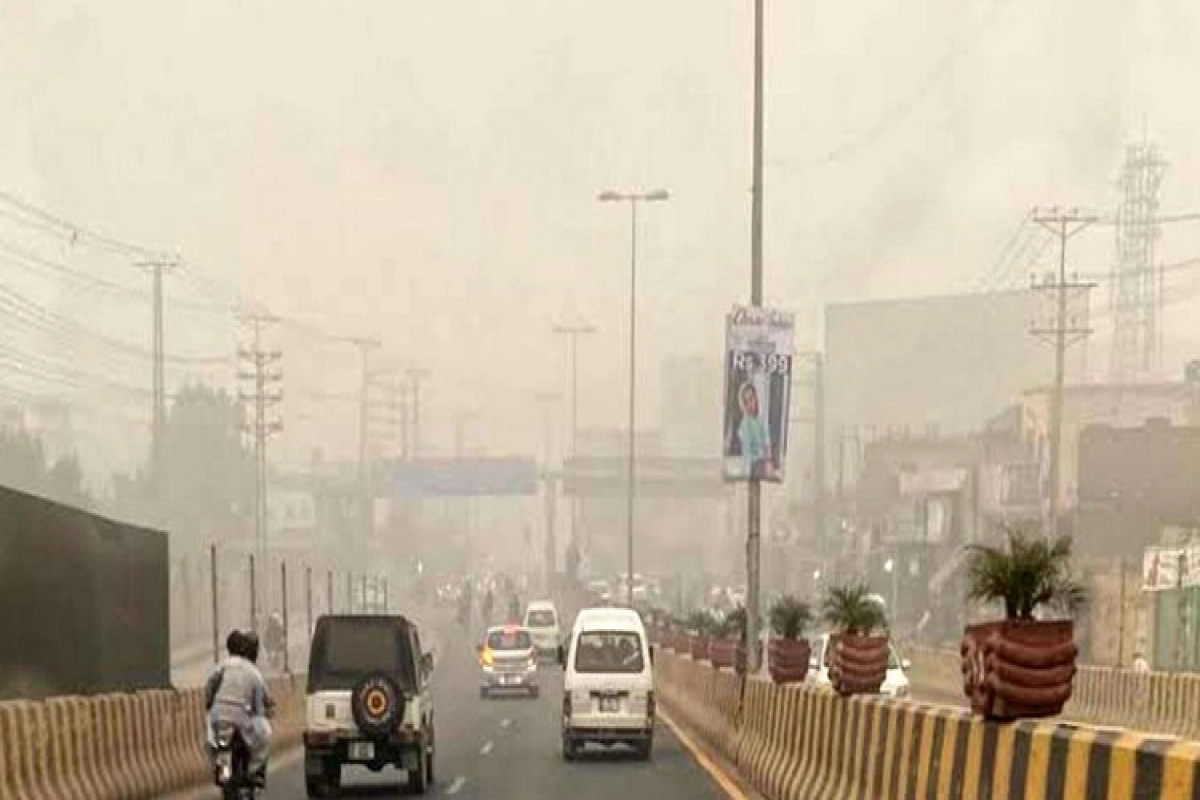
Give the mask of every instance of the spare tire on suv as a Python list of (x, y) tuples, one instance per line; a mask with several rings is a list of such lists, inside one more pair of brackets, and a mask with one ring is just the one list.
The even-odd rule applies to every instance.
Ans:
[(376, 672), (368, 675), (357, 683), (352, 691), (351, 702), (351, 709), (354, 720), (360, 731), (371, 739), (384, 739), (395, 730), (398, 724), (404, 717), (405, 699), (395, 681), (385, 673)]

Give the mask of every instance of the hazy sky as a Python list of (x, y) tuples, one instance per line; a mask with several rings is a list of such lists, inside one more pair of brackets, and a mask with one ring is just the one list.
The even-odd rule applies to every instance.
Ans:
[[(643, 213), (639, 309), (644, 414), (651, 425), (659, 416), (656, 364), (665, 354), (718, 352), (724, 309), (748, 294), (751, 52), (751, 0), (587, 0), (123, 1), (0, 0), (0, 189), (122, 238), (180, 251), (189, 271), (171, 278), (170, 298), (213, 303), (238, 292), (333, 333), (379, 335), (391, 362), (430, 368), (427, 442), (448, 447), (454, 411), (480, 413), (466, 438), (491, 450), (535, 449), (534, 390), (565, 388), (565, 343), (549, 334), (554, 321), (586, 318), (601, 329), (585, 346), (583, 418), (587, 424), (620, 424), (623, 418), (629, 244), (627, 212), (593, 200), (601, 188), (668, 187), (674, 198)], [(1200, 5), (1184, 0), (1042, 0), (878, 0), (868, 3), (767, 0), (766, 300), (800, 313), (799, 346), (816, 342), (822, 302), (975, 288), (1023, 214), (1039, 202), (1111, 207), (1122, 145), (1146, 129), (1172, 162), (1163, 191), (1166, 210), (1200, 210), (1195, 75), (1200, 74)], [(289, 399), (282, 457), (295, 462), (316, 442), (337, 456), (354, 451), (354, 406), (305, 398), (311, 391), (354, 392), (358, 367), (353, 349), (283, 329)], [(0, 278), (101, 330), (144, 342), (148, 312), (136, 299), (86, 295), (66, 283), (55, 299), (0, 262)], [(181, 354), (229, 353), (236, 338), (227, 316), (175, 309), (168, 319), (170, 348)], [(1198, 269), (1173, 274), (1168, 365), (1200, 350), (1194, 316)], [(123, 284), (144, 288), (146, 279), (118, 260), (93, 258), (0, 221), (0, 241), (21, 242), (81, 269), (105, 269)], [(1104, 272), (1111, 266), (1111, 229), (1080, 238), (1080, 269)], [(1200, 254), (1200, 224), (1168, 229), (1161, 249), (1167, 262)], [(229, 289), (203, 291), (199, 274)], [(145, 402), (109, 397), (109, 406)]]

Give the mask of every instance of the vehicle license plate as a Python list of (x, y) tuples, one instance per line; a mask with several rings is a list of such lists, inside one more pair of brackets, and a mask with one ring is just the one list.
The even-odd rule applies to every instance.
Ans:
[(350, 760), (357, 761), (371, 761), (374, 757), (374, 744), (370, 742), (354, 742), (350, 744), (349, 753)]
[(600, 713), (617, 713), (620, 709), (620, 702), (618, 697), (601, 697), (599, 703)]

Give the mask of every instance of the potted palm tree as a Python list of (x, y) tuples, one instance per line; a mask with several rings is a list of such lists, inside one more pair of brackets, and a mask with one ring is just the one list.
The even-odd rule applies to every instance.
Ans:
[(830, 677), (833, 688), (839, 695), (876, 694), (886, 677), (889, 654), (889, 645), (886, 617), (883, 609), (870, 594), (866, 584), (847, 584), (829, 587), (822, 604), (823, 618), (833, 628), (828, 645), (831, 649)]
[(768, 670), (775, 683), (794, 683), (803, 682), (807, 675), (811, 654), (810, 642), (803, 637), (806, 629), (812, 619), (811, 609), (806, 603), (791, 595), (783, 595), (769, 609), (769, 619), (773, 635), (768, 646)]
[(739, 652), (744, 649), (746, 633), (746, 612), (743, 607), (738, 606), (726, 614), (720, 621), (710, 646), (710, 659), (714, 667), (721, 668), (733, 668), (739, 663)]
[(961, 647), (964, 691), (974, 712), (997, 721), (1058, 715), (1071, 695), (1078, 651), (1074, 641), (1074, 617), (1088, 602), (1086, 587), (1071, 573), (1071, 540), (1065, 536), (1052, 540), (1020, 529), (1009, 529), (1003, 546), (969, 545), (967, 553), (968, 596), (972, 601), (1003, 606), (1002, 620), (967, 625)]

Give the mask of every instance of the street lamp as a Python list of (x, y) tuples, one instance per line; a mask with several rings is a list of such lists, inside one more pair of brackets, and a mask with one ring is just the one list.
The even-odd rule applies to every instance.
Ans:
[(596, 197), (599, 202), (624, 202), (629, 204), (631, 215), (630, 288), (629, 325), (630, 332), (629, 351), (628, 448), (627, 545), (627, 582), (626, 591), (628, 605), (633, 606), (634, 545), (635, 449), (636, 438), (635, 425), (636, 369), (636, 286), (637, 264), (637, 211), (640, 203), (661, 202), (668, 200), (670, 196), (667, 190), (661, 188), (645, 192), (620, 192), (608, 190), (602, 192)]

